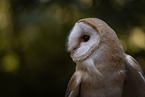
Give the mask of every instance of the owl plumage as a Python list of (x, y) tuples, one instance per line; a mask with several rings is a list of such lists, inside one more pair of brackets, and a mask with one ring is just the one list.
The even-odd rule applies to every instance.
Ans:
[(82, 19), (77, 22), (71, 32), (68, 38), (68, 51), (72, 52), (71, 53), (71, 56), (74, 62), (76, 62), (76, 70), (69, 82), (66, 91), (66, 93), (65, 97), (145, 97), (145, 80), (141, 69), (139, 65), (134, 58), (124, 53), (124, 52), (123, 48), (116, 34), (113, 29), (110, 28), (106, 23), (99, 19), (95, 18), (85, 18), (87, 19)]

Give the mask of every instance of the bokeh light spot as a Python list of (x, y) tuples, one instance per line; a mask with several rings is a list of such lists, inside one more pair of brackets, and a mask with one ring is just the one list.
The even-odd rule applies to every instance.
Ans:
[(144, 31), (140, 28), (134, 28), (132, 31), (132, 33), (130, 37), (130, 41), (133, 45), (143, 49), (145, 49), (145, 35)]
[(19, 60), (17, 56), (18, 55), (16, 55), (12, 53), (5, 55), (2, 60), (2, 66), (4, 71), (12, 73), (15, 72), (17, 72), (19, 68)]

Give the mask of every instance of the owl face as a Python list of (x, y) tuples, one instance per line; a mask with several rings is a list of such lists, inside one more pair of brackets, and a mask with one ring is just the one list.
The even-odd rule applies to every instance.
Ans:
[(109, 27), (106, 23), (99, 19), (95, 18), (85, 18), (87, 19), (82, 19), (77, 22), (74, 26), (68, 38), (68, 51), (72, 52), (71, 53), (71, 56), (74, 62), (81, 61), (85, 59), (86, 59), (91, 56), (92, 59), (92, 57), (96, 59), (101, 57), (101, 59), (106, 58), (106, 57), (110, 58), (110, 54), (111, 56), (112, 54), (117, 56), (122, 54), (124, 52), (121, 44), (116, 34), (113, 29)]
[(79, 61), (83, 60), (92, 54), (94, 50), (95, 51), (96, 50), (98, 45), (99, 45), (100, 40), (100, 36), (99, 34), (94, 28), (87, 24), (83, 22), (77, 22), (71, 32), (68, 38), (68, 51), (71, 51), (71, 56), (74, 62), (75, 61)]

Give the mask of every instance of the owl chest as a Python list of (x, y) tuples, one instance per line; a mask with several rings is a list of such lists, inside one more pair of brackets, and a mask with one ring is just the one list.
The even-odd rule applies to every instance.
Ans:
[(122, 89), (122, 83), (120, 80), (119, 84), (115, 82), (116, 80), (115, 78), (111, 77), (103, 76), (106, 78), (102, 78), (94, 77), (95, 76), (91, 77), (88, 75), (87, 74), (83, 80), (82, 79), (81, 87), (80, 92), (81, 90), (81, 97), (121, 97)]

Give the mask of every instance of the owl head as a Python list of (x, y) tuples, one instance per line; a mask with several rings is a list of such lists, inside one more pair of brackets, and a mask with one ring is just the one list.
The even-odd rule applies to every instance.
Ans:
[(67, 44), (68, 46), (68, 51), (72, 52), (71, 53), (71, 56), (73, 60), (75, 62), (84, 60), (89, 57), (93, 55), (94, 53), (99, 57), (105, 56), (109, 56), (111, 53), (116, 54), (120, 54), (118, 53), (124, 52), (120, 42), (116, 34), (113, 29), (109, 27), (106, 23), (99, 19), (95, 18), (85, 18), (80, 20), (76, 23), (75, 24), (70, 34), (69, 35)]

